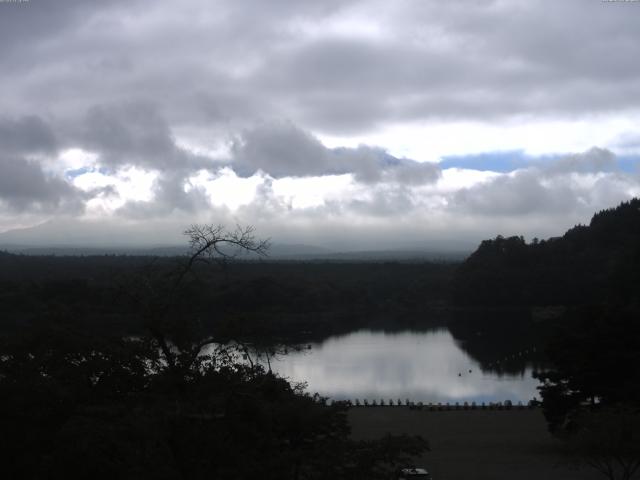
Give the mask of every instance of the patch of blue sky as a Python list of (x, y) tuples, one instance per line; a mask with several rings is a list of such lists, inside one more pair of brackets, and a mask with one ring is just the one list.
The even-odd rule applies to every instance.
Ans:
[(100, 173), (104, 175), (110, 175), (110, 170), (103, 167), (97, 168), (89, 166), (84, 166), (79, 168), (65, 171), (66, 177), (72, 179), (87, 173), (92, 173), (96, 172)]
[(476, 154), (454, 156), (444, 156), (439, 164), (442, 169), (453, 168), (469, 169), (483, 171), (491, 171), (505, 173), (524, 168), (530, 167), (540, 163), (558, 158), (561, 155), (555, 155), (533, 156), (526, 154), (524, 150), (510, 150), (504, 151), (485, 152)]
[[(538, 156), (527, 155), (523, 150), (511, 150), (509, 151), (499, 151), (457, 156), (444, 156), (439, 164), (442, 169), (455, 168), (468, 169), (482, 171), (491, 171), (503, 173), (507, 173), (519, 169), (537, 166), (542, 166), (546, 162), (553, 161), (563, 157), (565, 154), (550, 154)], [(640, 155), (621, 155), (616, 157), (617, 169), (629, 173), (640, 173)]]
[(626, 172), (633, 173), (640, 173), (640, 155), (622, 155), (617, 157), (617, 161), (619, 169)]

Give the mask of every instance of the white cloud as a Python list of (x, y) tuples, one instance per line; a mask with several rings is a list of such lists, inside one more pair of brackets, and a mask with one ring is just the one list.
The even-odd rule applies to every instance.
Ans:
[[(635, 112), (601, 114), (579, 119), (532, 118), (528, 117), (508, 120), (500, 123), (444, 121), (434, 122), (415, 122), (384, 126), (365, 135), (338, 136), (334, 135), (319, 135), (320, 140), (329, 148), (344, 147), (353, 148), (358, 145), (384, 145), (391, 155), (410, 158), (420, 161), (439, 161), (443, 156), (476, 154), (483, 152), (522, 150), (527, 154), (535, 156), (585, 151), (595, 145), (607, 148), (616, 153), (625, 154), (640, 153), (640, 143), (621, 143), (620, 132), (637, 132), (637, 126), (640, 122), (640, 110)], [(626, 139), (632, 139), (628, 133)]]
[(70, 148), (59, 152), (58, 157), (51, 163), (50, 167), (59, 171), (59, 173), (64, 173), (85, 168), (93, 168), (96, 164), (99, 156), (93, 152), (86, 151), (80, 148)]
[(488, 181), (501, 175), (499, 173), (485, 170), (483, 171), (469, 169), (453, 168), (443, 170), (442, 174), (442, 178), (438, 181), (437, 186), (438, 191), (445, 193), (451, 193), (463, 188), (468, 188), (480, 183)]
[[(280, 0), (276, 2), (220, 0), (214, 9), (206, 0), (82, 2), (63, 0), (26, 7), (4, 4), (0, 18), (0, 89), (5, 92), (0, 119), (0, 149), (4, 181), (0, 181), (0, 229), (67, 215), (135, 224), (144, 230), (167, 219), (164, 229), (199, 218), (256, 222), (274, 234), (309, 239), (342, 240), (355, 246), (365, 238), (387, 244), (465, 238), (471, 242), (502, 230), (556, 234), (600, 209), (639, 193), (639, 175), (616, 167), (621, 155), (640, 155), (640, 63), (629, 61), (640, 53), (637, 6), (630, 3), (607, 4), (577, 0), (440, 2), (337, 0), (310, 2)], [(439, 167), (442, 157), (507, 151), (566, 157), (548, 167), (525, 165), (510, 174)]]
[(207, 194), (212, 204), (219, 207), (225, 207), (234, 210), (243, 205), (251, 203), (255, 199), (257, 187), (264, 181), (262, 175), (256, 175), (246, 178), (238, 177), (233, 170), (227, 167), (220, 170), (214, 175), (205, 170), (201, 170), (195, 175), (188, 178), (188, 185), (187, 190), (194, 188), (202, 188)]
[(93, 218), (104, 216), (109, 216), (130, 201), (151, 201), (153, 197), (153, 185), (158, 177), (158, 172), (144, 170), (136, 167), (127, 167), (110, 174), (96, 169), (89, 170), (76, 176), (73, 180), (73, 184), (80, 189), (87, 192), (103, 189), (103, 193), (89, 200), (86, 206), (86, 216)]
[(274, 194), (283, 198), (295, 209), (302, 209), (325, 206), (328, 201), (339, 201), (353, 194), (353, 176), (349, 174), (343, 175), (330, 175), (315, 177), (294, 178), (290, 177), (274, 180), (272, 186)]

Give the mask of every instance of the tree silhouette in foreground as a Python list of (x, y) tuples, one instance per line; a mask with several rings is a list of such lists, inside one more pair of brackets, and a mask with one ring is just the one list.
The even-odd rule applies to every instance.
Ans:
[(548, 355), (553, 367), (537, 374), (542, 383), (540, 390), (543, 400), (543, 410), (551, 432), (565, 443), (573, 463), (587, 465), (594, 468), (611, 480), (628, 480), (640, 469), (640, 373), (637, 367), (640, 363), (640, 326), (637, 321), (638, 313), (633, 307), (616, 308), (603, 306), (592, 306), (570, 310), (560, 324), (548, 347)]
[(584, 464), (596, 470), (611, 480), (631, 480), (640, 467), (640, 418), (638, 410), (624, 406), (596, 408), (590, 411), (584, 410), (574, 415), (574, 431), (564, 434), (567, 443), (568, 451), (574, 461), (578, 466)]
[(62, 307), (40, 311), (29, 327), (0, 338), (0, 422), (3, 471), (7, 478), (90, 478), (219, 479), (276, 478), (281, 479), (386, 478), (394, 467), (425, 451), (429, 445), (420, 437), (387, 437), (379, 441), (357, 442), (350, 439), (345, 405), (328, 406), (322, 398), (305, 393), (303, 385), (294, 385), (257, 365), (241, 361), (242, 350), (227, 342), (235, 335), (233, 325), (220, 329), (216, 335), (209, 334), (192, 314), (193, 291), (202, 287), (201, 276), (214, 274), (209, 263), (231, 257), (237, 250), (264, 253), (268, 244), (254, 238), (252, 229), (240, 228), (229, 233), (221, 227), (194, 227), (187, 231), (194, 251), (176, 268), (150, 268), (129, 285), (127, 295), (134, 298), (148, 333), (134, 337), (95, 335), (77, 318), (77, 314)]
[(152, 271), (137, 280), (137, 292), (133, 295), (145, 327), (160, 350), (169, 370), (180, 375), (191, 368), (205, 347), (212, 344), (228, 341), (228, 338), (216, 338), (207, 336), (198, 321), (189, 315), (189, 305), (190, 293), (198, 279), (197, 266), (205, 265), (204, 274), (208, 273), (206, 267), (223, 264), (241, 253), (252, 253), (262, 256), (266, 255), (269, 247), (269, 241), (256, 239), (253, 226), (238, 226), (233, 230), (227, 230), (224, 226), (202, 225), (194, 224), (184, 232), (188, 239), (191, 250), (184, 261), (168, 271)]

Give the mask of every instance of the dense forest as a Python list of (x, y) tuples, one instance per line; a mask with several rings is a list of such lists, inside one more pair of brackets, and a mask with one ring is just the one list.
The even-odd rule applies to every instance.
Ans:
[[(322, 397), (308, 394), (303, 385), (292, 384), (250, 360), (259, 347), (281, 343), (270, 327), (268, 339), (250, 314), (273, 311), (288, 317), (305, 311), (294, 297), (318, 291), (325, 303), (309, 303), (308, 308), (329, 314), (350, 295), (370, 309), (370, 291), (360, 296), (352, 295), (352, 277), (346, 276), (340, 284), (333, 265), (310, 287), (304, 282), (309, 276), (302, 265), (279, 265), (266, 272), (289, 272), (272, 285), (259, 264), (220, 264), (216, 249), (225, 242), (262, 254), (265, 244), (255, 239), (250, 228), (229, 232), (219, 227), (195, 226), (190, 233), (191, 256), (156, 260), (120, 257), (42, 258), (2, 255), (3, 328), (0, 337), (0, 419), (3, 472), (10, 478), (160, 478), (173, 479), (226, 478), (230, 479), (263, 478), (319, 479), (330, 478), (388, 478), (393, 469), (429, 448), (422, 437), (387, 436), (377, 440), (355, 441), (350, 438), (345, 404), (327, 405)], [(370, 266), (371, 289), (384, 288), (383, 276)]]
[[(249, 324), (256, 333), (302, 339), (319, 338), (365, 326), (391, 328), (399, 326), (419, 328), (444, 322), (450, 293), (449, 286), (456, 264), (425, 262), (408, 263), (394, 262), (272, 262), (266, 261), (238, 261), (218, 265), (213, 268), (198, 266), (180, 300), (179, 311), (197, 316), (207, 328), (214, 329), (226, 320)], [(96, 331), (135, 334), (141, 327), (134, 305), (141, 283), (165, 276), (184, 261), (183, 257), (90, 256), (86, 257), (56, 256), (29, 256), (0, 253), (0, 312), (3, 317), (2, 330), (31, 322), (43, 312), (62, 311), (73, 313), (74, 317)]]
[[(542, 341), (550, 323), (544, 319), (557, 319), (567, 308), (606, 304), (637, 308), (640, 288), (640, 200), (636, 199), (595, 214), (588, 226), (577, 225), (560, 237), (526, 243), (522, 237), (486, 239), (464, 262), (333, 262), (269, 261), (229, 261), (210, 266), (196, 265), (174, 306), (176, 315), (197, 317), (204, 330), (213, 331), (233, 323), (239, 329), (273, 342), (318, 340), (359, 328), (398, 329), (447, 325), (469, 352), (487, 366), (495, 356)], [(19, 328), (52, 316), (66, 316), (93, 333), (136, 335), (145, 327), (135, 302), (143, 293), (141, 285), (159, 281), (181, 265), (186, 257), (157, 257), (114, 255), (68, 256), (29, 256), (0, 252), (0, 332)]]
[[(484, 241), (456, 270), (451, 285), (452, 306), (448, 325), (454, 335), (462, 342), (467, 350), (484, 365), (489, 365), (497, 357), (515, 349), (529, 348), (533, 345), (543, 345), (559, 335), (558, 331), (577, 308), (613, 308), (629, 311), (632, 317), (640, 307), (640, 199), (633, 199), (614, 208), (595, 213), (589, 225), (578, 225), (568, 230), (563, 236), (543, 240), (533, 239), (529, 244), (520, 236), (506, 237), (498, 236), (494, 239)], [(515, 359), (511, 365), (502, 366), (509, 371), (522, 371), (524, 363)], [(541, 347), (536, 356), (538, 361), (544, 362), (548, 356)]]
[[(640, 199), (635, 198), (614, 208), (596, 213), (588, 226), (578, 225), (560, 237), (526, 243), (522, 237), (499, 237), (486, 241), (458, 268), (453, 281), (453, 300), (463, 313), (455, 316), (451, 326), (477, 356), (484, 354), (482, 344), (475, 339), (474, 332), (512, 332), (511, 339), (534, 338), (543, 345), (546, 365), (536, 375), (541, 382), (540, 390), (543, 400), (543, 409), (551, 432), (566, 443), (568, 451), (579, 464), (589, 465), (610, 479), (631, 479), (640, 468), (640, 348)], [(468, 315), (468, 309), (474, 309), (485, 314)], [(505, 311), (512, 321), (505, 321)]]
[[(588, 226), (575, 226), (561, 237), (527, 243), (520, 237), (487, 239), (461, 264), (442, 262), (300, 262), (240, 261), (208, 254), (212, 246), (230, 240), (250, 250), (263, 248), (246, 232), (192, 238), (192, 255), (183, 257), (89, 256), (31, 256), (0, 253), (0, 407), (2, 418), (4, 469), (14, 478), (222, 478), (389, 478), (390, 468), (429, 448), (424, 438), (390, 437), (370, 442), (350, 441), (344, 405), (330, 406), (258, 365), (240, 360), (260, 348), (275, 349), (361, 328), (397, 330), (447, 326), (463, 347), (489, 369), (495, 358), (536, 345), (540, 356), (519, 359), (498, 368), (508, 372), (521, 371), (525, 362), (538, 361), (545, 415), (554, 434), (576, 439), (601, 453), (604, 448), (583, 432), (612, 431), (635, 469), (637, 430), (612, 428), (623, 411), (626, 425), (635, 426), (640, 402), (640, 326), (640, 200), (635, 199), (595, 215)], [(600, 417), (585, 416), (586, 404), (605, 412)]]
[(542, 240), (535, 239), (529, 244), (521, 237), (501, 237), (483, 241), (478, 248), (458, 269), (453, 286), (453, 296), (455, 305), (512, 306), (580, 305), (593, 302), (624, 303), (637, 302), (640, 283), (640, 199), (633, 199), (614, 208), (596, 213), (588, 226), (579, 225), (567, 231), (563, 236)]

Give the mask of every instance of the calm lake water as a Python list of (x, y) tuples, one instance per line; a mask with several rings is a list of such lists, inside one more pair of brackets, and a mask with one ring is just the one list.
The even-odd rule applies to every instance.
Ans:
[(532, 368), (526, 368), (522, 375), (499, 375), (494, 372), (483, 372), (478, 363), (465, 353), (446, 329), (422, 332), (408, 331), (393, 333), (363, 330), (337, 337), (333, 337), (300, 352), (294, 352), (271, 361), (273, 370), (295, 382), (308, 381), (308, 391), (337, 399), (383, 400), (397, 399), (427, 402), (485, 402), (510, 400), (526, 402), (539, 394), (536, 389), (538, 382), (532, 376)]

